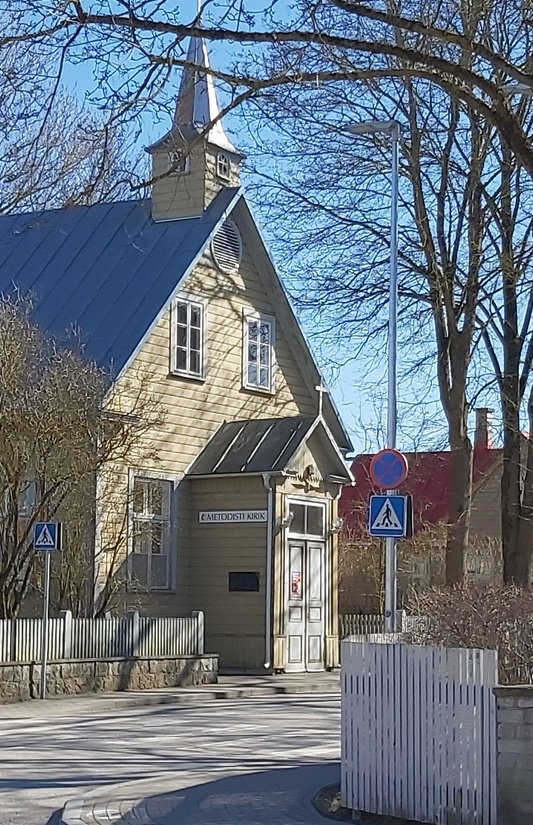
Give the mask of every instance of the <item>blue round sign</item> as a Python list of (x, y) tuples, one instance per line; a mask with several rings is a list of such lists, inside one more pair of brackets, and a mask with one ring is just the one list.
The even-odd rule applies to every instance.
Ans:
[(373, 457), (370, 466), (370, 475), (373, 482), (378, 486), (385, 489), (394, 489), (404, 482), (408, 473), (408, 464), (404, 455), (397, 450), (389, 448), (381, 451)]

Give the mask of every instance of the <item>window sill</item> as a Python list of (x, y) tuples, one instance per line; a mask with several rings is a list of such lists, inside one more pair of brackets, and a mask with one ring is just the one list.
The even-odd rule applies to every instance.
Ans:
[(178, 378), (200, 384), (205, 383), (206, 379), (206, 375), (200, 376), (176, 370), (170, 370), (167, 376), (169, 378)]
[(267, 396), (272, 397), (276, 395), (275, 389), (269, 389), (252, 386), (242, 385), (241, 390), (245, 392), (257, 395)]

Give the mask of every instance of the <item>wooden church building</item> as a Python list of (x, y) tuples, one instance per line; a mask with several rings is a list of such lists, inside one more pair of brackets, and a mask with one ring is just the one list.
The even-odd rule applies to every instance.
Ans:
[[(86, 355), (114, 375), (110, 404), (111, 409), (142, 373), (164, 414), (147, 435), (150, 456), (110, 467), (97, 482), (95, 549), (106, 539), (105, 499), (98, 492), (111, 483), (115, 494), (113, 509), (128, 520), (123, 550), (123, 606), (132, 605), (151, 615), (177, 615), (203, 609), (206, 623), (206, 651), (220, 654), (220, 667), (246, 670), (313, 671), (338, 665), (337, 546), (339, 495), (352, 478), (344, 458), (351, 444), (330, 396), (324, 391), (321, 376), (240, 187), (241, 152), (230, 141), (222, 125), (212, 76), (200, 70), (209, 64), (205, 42), (192, 39), (181, 82), (174, 121), (169, 133), (149, 148), (153, 170), (152, 198), (0, 217), (0, 291), (35, 295), (35, 322), (58, 336), (74, 325), (80, 330)], [(97, 591), (106, 572), (100, 561), (94, 573)]]

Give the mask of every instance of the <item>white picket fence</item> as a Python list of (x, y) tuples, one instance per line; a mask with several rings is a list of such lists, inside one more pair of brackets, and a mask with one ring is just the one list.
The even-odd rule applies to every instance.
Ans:
[(484, 650), (432, 648), (398, 643), (386, 643), (387, 636), (370, 641), (342, 641), (341, 646), (342, 688), (341, 802), (349, 809), (439, 825), (496, 825), (496, 710), (493, 690), (497, 680), (497, 652)]
[[(204, 619), (201, 610), (188, 617), (145, 617), (133, 612), (127, 616), (94, 619), (86, 618), (74, 619), (69, 611), (64, 611), (61, 617), (50, 619), (48, 626), (48, 656), (50, 660), (97, 659), (143, 657), (162, 658), (166, 657), (203, 655), (204, 651)], [(18, 619), (14, 620), (0, 620), (0, 662), (24, 662), (39, 661), (41, 657), (42, 619)]]

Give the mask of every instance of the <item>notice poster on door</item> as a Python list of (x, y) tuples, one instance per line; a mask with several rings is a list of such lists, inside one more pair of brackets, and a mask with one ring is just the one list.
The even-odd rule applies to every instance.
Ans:
[(301, 598), (302, 596), (301, 571), (292, 571), (291, 578), (291, 594), (292, 598)]

